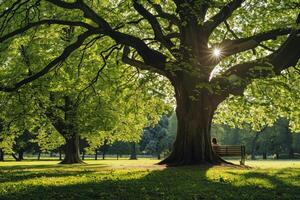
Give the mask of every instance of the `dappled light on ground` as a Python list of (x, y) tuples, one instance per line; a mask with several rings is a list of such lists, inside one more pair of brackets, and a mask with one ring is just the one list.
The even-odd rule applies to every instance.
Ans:
[(122, 200), (141, 199), (231, 199), (296, 199), (300, 197), (300, 162), (270, 161), (265, 162), (261, 161), (248, 162), (249, 165), (254, 167), (250, 169), (235, 168), (219, 166), (213, 167), (197, 166), (170, 168), (159, 165), (155, 165), (156, 160), (138, 160), (134, 161), (124, 160), (103, 160), (98, 161), (87, 161), (88, 164), (78, 165), (59, 165), (52, 161), (30, 162), (8, 162), (0, 163), (0, 199), (37, 199), (118, 199)]

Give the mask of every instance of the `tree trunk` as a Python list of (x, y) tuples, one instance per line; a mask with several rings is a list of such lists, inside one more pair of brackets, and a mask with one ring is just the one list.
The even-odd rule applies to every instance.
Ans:
[(82, 160), (86, 159), (85, 158), (85, 151), (83, 149), (82, 154)]
[(119, 160), (119, 154), (117, 152), (117, 160)]
[(4, 161), (4, 153), (2, 149), (0, 149), (0, 161)]
[(65, 96), (64, 99), (65, 103), (64, 110), (65, 115), (65, 119), (64, 123), (62, 123), (60, 128), (60, 132), (64, 137), (66, 141), (65, 148), (65, 155), (64, 160), (60, 163), (63, 164), (69, 164), (84, 163), (80, 158), (79, 137), (77, 123), (77, 106), (74, 102), (70, 96)]
[(137, 160), (136, 149), (136, 145), (134, 141), (131, 145), (132, 150), (131, 151), (130, 160)]
[(18, 154), (18, 160), (20, 161), (24, 159), (24, 152), (23, 151), (19, 151)]
[(267, 158), (267, 153), (265, 152), (263, 152), (263, 159), (266, 160)]
[(22, 161), (18, 158), (20, 157), (18, 157), (13, 153), (11, 154), (13, 158), (17, 161)]
[(160, 160), (161, 158), (160, 153), (157, 153), (157, 159)]
[(59, 160), (62, 160), (62, 151), (60, 146), (59, 149)]
[(39, 150), (37, 159), (40, 160), (41, 152)]
[(294, 150), (292, 146), (289, 150), (289, 159), (293, 159), (294, 157)]
[(98, 158), (98, 152), (96, 148), (95, 153), (95, 160), (99, 159)]
[(255, 136), (252, 141), (251, 148), (251, 160), (255, 160), (256, 158), (255, 159), (257, 147), (257, 142), (259, 135), (267, 128), (265, 127), (263, 128), (262, 129), (262, 130), (258, 132), (256, 132)]
[(66, 142), (65, 147), (65, 155), (64, 160), (60, 163), (63, 164), (69, 164), (82, 163), (84, 162), (80, 159), (79, 146), (79, 135), (77, 134), (73, 134), (75, 135), (70, 135), (69, 137), (65, 137)]
[(215, 154), (211, 145), (211, 124), (214, 112), (218, 104), (222, 101), (219, 96), (214, 95), (203, 89), (195, 93), (194, 91), (198, 82), (192, 83), (187, 80), (187, 83), (177, 82), (173, 84), (175, 88), (175, 94), (177, 105), (176, 111), (178, 123), (177, 128), (177, 134), (171, 154), (166, 158), (160, 162), (160, 164), (177, 165), (206, 164), (219, 164), (224, 161), (225, 161)]

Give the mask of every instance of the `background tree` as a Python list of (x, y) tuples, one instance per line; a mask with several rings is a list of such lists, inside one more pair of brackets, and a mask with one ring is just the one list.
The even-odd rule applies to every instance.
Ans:
[(162, 159), (161, 158), (160, 156), (164, 149), (169, 146), (167, 138), (168, 134), (168, 120), (167, 116), (163, 116), (158, 123), (153, 127), (148, 127), (144, 129), (143, 137), (142, 138), (140, 144), (140, 150), (148, 153), (154, 155), (156, 155), (158, 159)]

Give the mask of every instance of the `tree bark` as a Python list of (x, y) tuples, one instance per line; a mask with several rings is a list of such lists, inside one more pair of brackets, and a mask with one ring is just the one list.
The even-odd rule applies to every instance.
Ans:
[(64, 99), (65, 104), (64, 107), (65, 118), (63, 123), (59, 124), (57, 124), (57, 128), (66, 141), (65, 148), (65, 156), (61, 164), (69, 164), (84, 163), (80, 158), (79, 138), (77, 120), (77, 107), (70, 96), (65, 96)]
[(190, 77), (185, 77), (184, 80), (176, 81), (173, 85), (175, 88), (175, 94), (177, 105), (176, 111), (178, 123), (177, 128), (177, 134), (171, 154), (166, 158), (160, 162), (160, 164), (177, 165), (206, 164), (221, 164), (221, 162), (225, 161), (215, 154), (211, 145), (211, 125), (214, 112), (221, 101), (219, 96), (212, 94), (205, 89), (201, 89), (197, 90), (197, 85), (201, 81), (194, 80)]
[(136, 149), (136, 145), (134, 141), (131, 145), (132, 150), (131, 151), (130, 160), (137, 160)]
[(79, 146), (79, 135), (77, 134), (73, 134), (75, 135), (70, 135), (69, 137), (65, 137), (66, 142), (65, 147), (65, 155), (64, 160), (60, 163), (63, 164), (69, 164), (82, 163), (84, 162), (80, 159)]
[(41, 152), (39, 150), (37, 159), (40, 160)]

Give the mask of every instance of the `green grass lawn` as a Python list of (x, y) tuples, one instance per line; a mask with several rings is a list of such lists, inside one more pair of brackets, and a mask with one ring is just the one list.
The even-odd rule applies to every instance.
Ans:
[(190, 200), (213, 199), (242, 199), (249, 200), (253, 199), (257, 200), (266, 199), (288, 199), (293, 200), (300, 199), (300, 161), (248, 161), (247, 164), (253, 168), (249, 169), (244, 169), (229, 167), (211, 167), (195, 166), (187, 167), (167, 168), (163, 166), (154, 165), (158, 160), (152, 160), (142, 159), (137, 161), (125, 160), (111, 160), (87, 161), (88, 164), (82, 165), (58, 165), (56, 161), (44, 161), (0, 162), (0, 200), (19, 199), (25, 200), (34, 199), (44, 200), (53, 199), (58, 199), (62, 200), (69, 199), (107, 199), (112, 200), (116, 199), (131, 200), (137, 199), (141, 200), (154, 199), (162, 200), (173, 199), (186, 199)]

